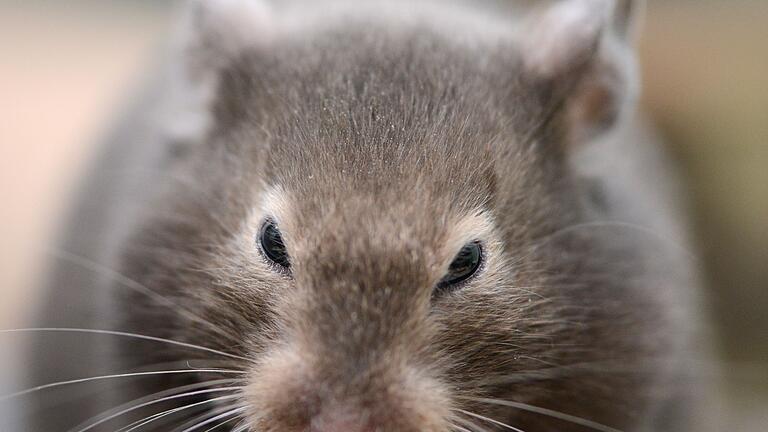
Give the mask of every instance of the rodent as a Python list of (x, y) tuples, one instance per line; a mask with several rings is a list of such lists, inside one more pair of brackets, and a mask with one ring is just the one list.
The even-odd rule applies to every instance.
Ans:
[[(190, 2), (184, 42), (170, 78), (159, 80), (97, 167), (66, 248), (99, 264), (64, 262), (51, 279), (49, 326), (110, 329), (200, 346), (210, 351), (117, 335), (55, 334), (36, 345), (32, 370), (36, 384), (66, 379), (140, 371), (183, 370), (190, 372), (98, 381), (91, 391), (31, 414), (29, 430), (53, 432), (76, 426), (112, 431), (146, 418), (139, 430), (207, 430), (286, 432), (683, 431), (695, 408), (690, 375), (698, 290), (691, 264), (679, 246), (685, 233), (667, 187), (663, 159), (631, 126), (636, 79), (632, 41), (639, 1), (566, 0), (551, 2), (517, 17), (459, 2), (360, 2), (267, 5), (257, 0), (200, 0)], [(133, 400), (151, 403), (102, 422), (109, 410)], [(110, 183), (125, 173), (134, 173), (129, 182)]]

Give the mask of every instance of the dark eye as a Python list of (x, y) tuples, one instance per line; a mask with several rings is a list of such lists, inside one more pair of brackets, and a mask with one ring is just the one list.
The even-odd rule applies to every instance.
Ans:
[(288, 269), (290, 266), (288, 255), (280, 232), (273, 220), (267, 220), (262, 227), (259, 236), (259, 242), (263, 253), (268, 260), (284, 269)]
[(483, 257), (481, 244), (477, 241), (474, 241), (465, 245), (460, 251), (451, 263), (447, 274), (442, 278), (438, 284), (438, 289), (444, 289), (464, 281), (473, 276), (479, 268), (482, 262)]

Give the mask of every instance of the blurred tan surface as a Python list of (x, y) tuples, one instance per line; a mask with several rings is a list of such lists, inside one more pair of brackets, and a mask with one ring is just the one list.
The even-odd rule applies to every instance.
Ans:
[(700, 1), (667, 2), (655, 1), (647, 20), (643, 48), (646, 104), (685, 174), (694, 207), (693, 214), (699, 244), (706, 266), (705, 270), (714, 312), (720, 322), (724, 345), (730, 357), (738, 360), (757, 359), (768, 361), (768, 200), (768, 46), (768, 1)]
[(727, 385), (726, 402), (731, 430), (764, 431), (768, 422), (768, 273), (768, 47), (768, 1), (668, 1), (651, 1), (642, 48), (645, 83), (644, 101), (683, 172), (688, 188), (696, 237), (703, 261), (704, 279), (724, 361), (722, 366)]
[(57, 233), (54, 229), (59, 215), (71, 196), (71, 192), (90, 150), (130, 95), (146, 65), (157, 51), (158, 42), (169, 24), (169, 7), (148, 7), (149, 2), (109, 1), (21, 1), (0, 1), (0, 200), (3, 204), (0, 228), (0, 297), (0, 327), (7, 328), (22, 317), (40, 271), (41, 251), (50, 246)]
[[(768, 0), (651, 0), (642, 48), (645, 89), (644, 103), (664, 134), (688, 182), (698, 242), (702, 249), (706, 280), (726, 357), (735, 363), (728, 374), (735, 394), (731, 401), (736, 418), (743, 412), (763, 413), (763, 417), (742, 418), (758, 426), (768, 424), (765, 403), (751, 395), (768, 390), (768, 160)], [(17, 325), (30, 301), (40, 269), (40, 253), (56, 235), (54, 229), (92, 147), (136, 88), (141, 73), (159, 52), (158, 46), (170, 24), (170, 2), (125, 0), (27, 1), (0, 1), (0, 200), (3, 204), (0, 228), (0, 328)], [(750, 430), (746, 424), (735, 422), (733, 430)]]

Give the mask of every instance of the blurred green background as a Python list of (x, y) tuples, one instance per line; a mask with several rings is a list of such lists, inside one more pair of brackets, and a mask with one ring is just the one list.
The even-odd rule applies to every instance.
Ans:
[[(644, 79), (643, 107), (658, 127), (686, 183), (696, 241), (703, 260), (706, 288), (726, 371), (733, 430), (764, 430), (768, 422), (768, 290), (768, 0), (650, 0), (640, 49)], [(0, 0), (0, 202), (4, 203), (0, 229), (0, 327), (16, 326), (36, 297), (35, 282), (41, 269), (38, 251), (54, 236), (56, 223), (91, 149), (140, 82), (144, 72), (164, 52), (159, 48), (171, 29), (174, 2), (154, 0)]]

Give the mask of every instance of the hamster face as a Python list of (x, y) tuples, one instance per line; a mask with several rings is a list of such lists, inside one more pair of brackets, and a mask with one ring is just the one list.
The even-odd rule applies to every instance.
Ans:
[[(654, 361), (665, 351), (665, 307), (644, 286), (642, 259), (632, 246), (578, 227), (585, 219), (584, 194), (567, 163), (567, 117), (557, 91), (526, 75), (523, 54), (512, 44), (502, 43), (480, 49), (421, 30), (395, 34), (368, 28), (286, 41), (277, 47), (249, 50), (222, 69), (214, 100), (210, 135), (189, 147), (169, 168), (179, 180), (162, 192), (122, 258), (124, 272), (178, 302), (178, 310), (169, 319), (167, 307), (134, 297), (129, 301), (144, 305), (123, 313), (126, 325), (233, 354), (227, 368), (242, 372), (232, 411), (232, 430), (268, 432), (428, 432), (514, 430), (632, 430), (650, 410), (655, 382)], [(176, 351), (147, 353), (143, 358), (186, 359)]]

